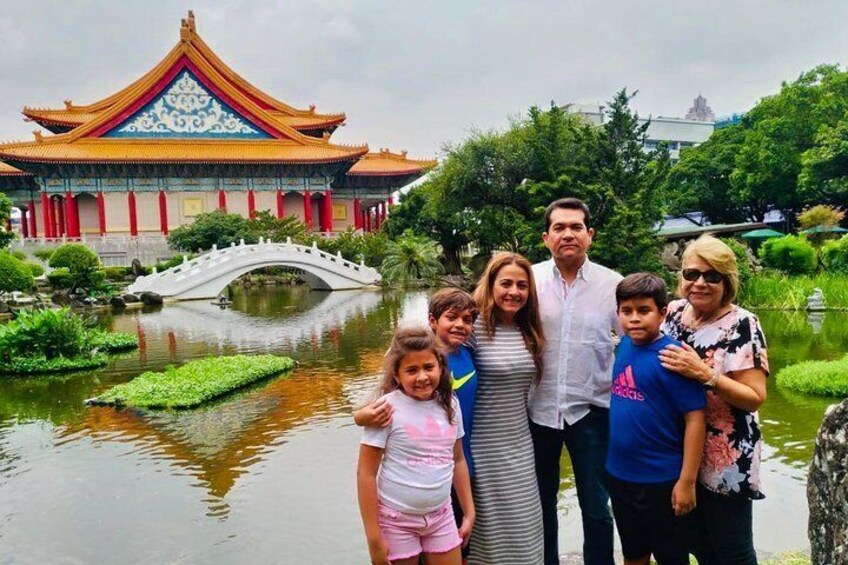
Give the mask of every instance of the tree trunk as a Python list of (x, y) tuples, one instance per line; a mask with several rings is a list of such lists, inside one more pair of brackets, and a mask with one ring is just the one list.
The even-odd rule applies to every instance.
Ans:
[(459, 253), (459, 248), (443, 246), (443, 252), (445, 260), (445, 274), (450, 275), (463, 275)]

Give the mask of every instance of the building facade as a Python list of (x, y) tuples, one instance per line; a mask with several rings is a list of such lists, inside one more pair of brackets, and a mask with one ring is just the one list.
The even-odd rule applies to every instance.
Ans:
[(80, 107), (67, 100), (63, 109), (24, 108), (25, 116), (53, 133), (34, 132), (34, 141), (0, 144), (0, 188), (22, 212), (20, 228), (23, 238), (58, 238), (166, 236), (173, 228), (192, 222), (198, 214), (219, 209), (249, 217), (264, 209), (280, 218), (293, 215), (314, 231), (331, 232), (353, 229), (368, 231), (378, 229), (388, 212), (392, 193), (426, 173), (437, 161), (409, 159), (405, 152), (370, 151), (367, 145), (350, 146), (331, 143), (332, 133), (347, 120), (345, 114), (321, 114), (313, 107), (297, 109), (260, 91), (221, 61), (197, 33), (193, 13), (181, 22), (179, 42), (156, 66), (127, 87), (95, 103)]
[[(665, 117), (661, 116), (648, 119), (640, 118), (639, 122), (643, 124), (650, 121), (644, 146), (646, 151), (653, 151), (658, 149), (661, 143), (665, 143), (668, 148), (672, 162), (679, 160), (680, 151), (685, 148), (695, 146), (707, 140), (715, 129), (713, 121), (699, 118), (711, 116), (712, 112), (706, 104), (706, 99), (699, 95), (696, 99), (686, 118)], [(570, 103), (563, 106), (567, 113), (578, 115), (593, 125), (601, 126), (605, 123), (606, 116), (604, 106), (599, 104), (578, 104)]]

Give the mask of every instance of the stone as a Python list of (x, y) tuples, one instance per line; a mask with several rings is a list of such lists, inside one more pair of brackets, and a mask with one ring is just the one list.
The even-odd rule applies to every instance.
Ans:
[(817, 436), (814, 454), (810, 467), (807, 483), (807, 496), (809, 509), (808, 535), (811, 546), (811, 562), (824, 565), (848, 563), (848, 398), (839, 404), (830, 406), (826, 412)]
[(681, 255), (682, 255), (681, 247), (678, 242), (669, 242), (664, 245), (661, 255), (661, 263), (667, 268), (672, 271), (679, 271), (682, 265)]
[(146, 274), (142, 265), (138, 258), (134, 258), (131, 263), (132, 274), (136, 277), (145, 275)]
[(87, 307), (87, 305), (84, 301), (76, 299), (72, 299), (70, 302), (70, 307), (73, 309), (82, 309)]
[(122, 298), (126, 304), (136, 303), (141, 302), (141, 300), (139, 296), (135, 294), (131, 293), (127, 293), (123, 295), (122, 295), (121, 299)]
[(826, 310), (823, 293), (819, 287), (815, 288), (813, 293), (807, 300), (807, 311), (822, 311)]
[(6, 302), (2, 301), (0, 301), (0, 314), (7, 314), (11, 312), (11, 308), (10, 307)]
[(51, 296), (51, 302), (57, 305), (62, 306), (66, 306), (70, 305), (71, 301), (70, 297), (66, 291), (55, 291)]
[(127, 304), (123, 297), (119, 296), (113, 296), (109, 302), (113, 307), (121, 309), (126, 308)]
[(156, 293), (150, 292), (142, 292), (140, 295), (141, 302), (146, 305), (163, 305), (163, 300), (162, 296)]

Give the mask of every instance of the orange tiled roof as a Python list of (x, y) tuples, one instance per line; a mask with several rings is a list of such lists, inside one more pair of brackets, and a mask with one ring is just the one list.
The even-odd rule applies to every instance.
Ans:
[(0, 176), (30, 176), (30, 173), (23, 171), (5, 163), (0, 160)]
[(171, 162), (194, 163), (259, 163), (300, 164), (351, 161), (366, 153), (368, 148), (348, 147), (325, 143), (319, 146), (302, 144), (289, 140), (210, 140), (180, 139), (166, 140), (158, 139), (90, 138), (69, 142), (59, 139), (70, 134), (62, 134), (38, 141), (0, 145), (0, 158), (16, 162), (131, 163), (156, 163)]
[[(276, 118), (242, 87), (222, 75), (220, 65), (197, 48), (205, 48), (195, 33), (193, 16), (189, 12), (189, 19), (182, 22), (180, 43), (150, 72), (117, 95), (113, 96), (105, 107), (96, 109), (97, 113), (93, 118), (67, 133), (46, 137), (36, 132), (36, 141), (0, 144), (0, 158), (15, 162), (86, 162), (95, 163), (122, 162), (166, 162), (321, 163), (357, 160), (368, 152), (367, 146), (346, 146), (330, 144), (328, 134), (321, 139), (305, 135)], [(137, 102), (147, 95), (171, 72), (180, 64), (191, 64), (212, 86), (239, 106), (245, 114), (252, 116), (252, 121), (271, 135), (272, 139), (209, 140), (201, 139), (165, 138), (149, 139), (100, 137), (107, 131), (126, 117)], [(69, 111), (79, 111), (68, 103)]]
[(244, 79), (223, 62), (196, 33), (194, 15), (190, 10), (187, 18), (182, 21), (180, 42), (153, 68), (133, 83), (121, 90), (97, 102), (82, 106), (76, 106), (70, 100), (66, 100), (64, 109), (37, 108), (25, 107), (22, 112), (29, 119), (43, 125), (58, 125), (72, 128), (80, 126), (92, 120), (103, 112), (131, 97), (141, 84), (145, 84), (152, 76), (161, 76), (162, 72), (170, 67), (169, 61), (175, 53), (184, 49), (189, 43), (198, 56), (206, 61), (234, 88), (249, 97), (283, 124), (298, 130), (311, 130), (331, 128), (342, 124), (346, 118), (345, 113), (318, 114), (313, 105), (306, 109), (295, 108), (268, 95)]
[(407, 158), (405, 150), (399, 154), (393, 153), (386, 149), (382, 149), (377, 153), (369, 153), (349, 170), (347, 174), (354, 176), (393, 176), (398, 175), (421, 174), (433, 168), (438, 164), (436, 160), (416, 160)]

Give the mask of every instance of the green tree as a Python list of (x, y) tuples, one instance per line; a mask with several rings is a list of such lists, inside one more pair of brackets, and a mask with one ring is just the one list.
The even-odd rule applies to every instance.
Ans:
[(767, 267), (779, 270), (789, 275), (813, 274), (817, 267), (817, 254), (811, 243), (801, 236), (788, 235), (780, 238), (769, 239), (763, 243), (759, 251), (759, 255), (763, 263)]
[[(11, 216), (11, 212), (12, 204), (9, 198), (4, 194), (0, 192), (0, 226), (5, 226), (8, 220)], [(11, 242), (15, 238), (15, 234), (13, 232), (0, 228), (0, 249), (5, 249)]]
[(442, 266), (439, 260), (439, 251), (437, 243), (422, 236), (407, 232), (399, 238), (388, 243), (386, 254), (381, 266), (381, 273), (388, 281), (403, 282), (422, 279), (433, 279), (442, 273)]
[(237, 214), (229, 214), (221, 210), (217, 210), (212, 212), (200, 214), (196, 217), (194, 223), (176, 228), (168, 235), (168, 242), (171, 247), (182, 251), (193, 252), (200, 250), (210, 250), (214, 244), (220, 248), (229, 246), (234, 243), (238, 244), (242, 239), (249, 244), (258, 243), (258, 236), (252, 227), (251, 221)]
[(285, 242), (290, 237), (294, 243), (305, 243), (307, 239), (307, 230), (305, 224), (292, 215), (279, 219), (266, 210), (256, 211), (254, 219), (248, 221), (248, 223), (256, 238), (263, 237), (268, 240), (279, 243)]
[(99, 287), (103, 282), (105, 278), (104, 274), (99, 270), (100, 264), (99, 258), (93, 251), (83, 244), (69, 243), (58, 247), (49, 259), (49, 266), (55, 269), (67, 269), (69, 273), (68, 283), (72, 291), (78, 288), (91, 289)]

